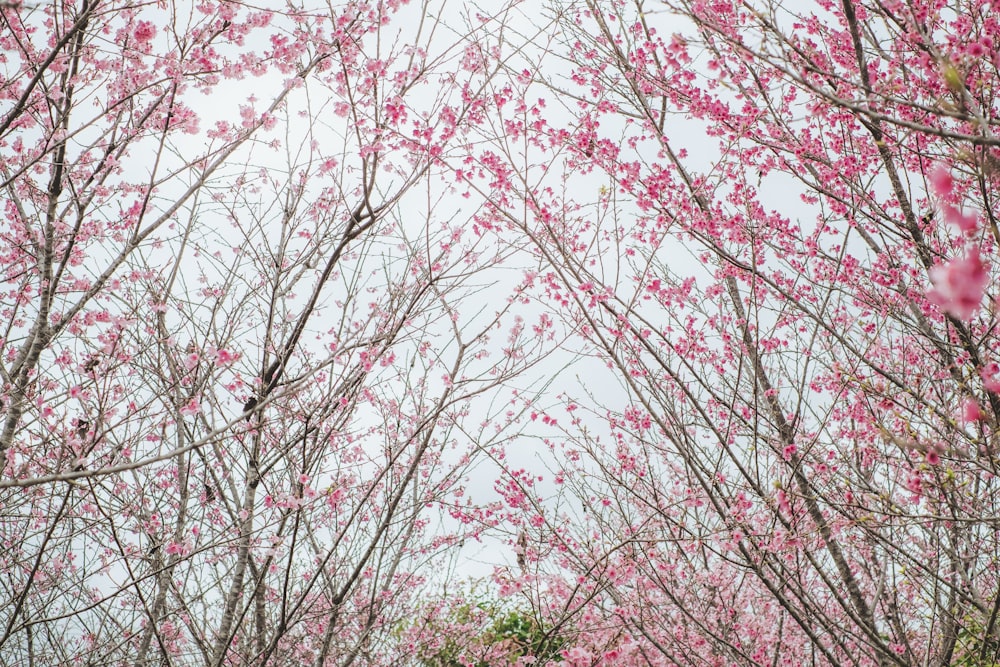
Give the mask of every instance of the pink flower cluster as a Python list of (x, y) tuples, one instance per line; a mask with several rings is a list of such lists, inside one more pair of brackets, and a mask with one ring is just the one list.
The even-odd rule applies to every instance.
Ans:
[[(946, 312), (962, 320), (969, 320), (979, 307), (989, 282), (988, 268), (981, 258), (978, 247), (970, 245), (964, 256), (955, 257), (946, 263), (932, 268), (930, 274), (932, 286), (928, 293), (929, 300)], [(966, 237), (971, 237), (979, 227), (978, 215), (964, 213), (948, 200), (953, 198), (955, 184), (951, 174), (944, 166), (938, 166), (930, 174), (931, 188), (936, 196), (942, 200), (941, 208), (944, 219), (959, 228)]]

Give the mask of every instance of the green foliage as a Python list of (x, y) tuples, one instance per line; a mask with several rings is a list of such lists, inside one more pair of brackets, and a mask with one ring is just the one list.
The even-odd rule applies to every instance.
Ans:
[(447, 609), (444, 613), (409, 624), (405, 631), (421, 630), (424, 638), (415, 648), (416, 657), (421, 667), (498, 667), (515, 664), (520, 657), (534, 656), (536, 667), (542, 667), (551, 661), (560, 661), (560, 653), (568, 641), (565, 633), (548, 627), (528, 609), (494, 599), (471, 599), (473, 600), (437, 606)]
[(521, 657), (530, 655), (535, 657), (538, 665), (545, 665), (548, 661), (560, 659), (560, 652), (566, 643), (566, 639), (557, 633), (552, 633), (529, 612), (518, 609), (508, 612), (495, 620), (483, 637), (494, 644), (506, 644), (508, 661), (512, 662)]
[(1000, 667), (997, 657), (1000, 653), (1000, 641), (996, 637), (984, 638), (985, 628), (983, 624), (971, 617), (967, 617), (960, 628), (952, 660), (950, 664), (954, 667)]

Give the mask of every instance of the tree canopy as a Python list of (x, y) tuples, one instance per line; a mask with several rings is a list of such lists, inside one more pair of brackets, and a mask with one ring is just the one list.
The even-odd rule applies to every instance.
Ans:
[(1, 665), (632, 666), (714, 665), (985, 666), (1000, 664), (1000, 335), (997, 328), (1000, 162), (1000, 4), (989, 0), (554, 0), (550, 2), (133, 0), (26, 0), (0, 3), (0, 645)]

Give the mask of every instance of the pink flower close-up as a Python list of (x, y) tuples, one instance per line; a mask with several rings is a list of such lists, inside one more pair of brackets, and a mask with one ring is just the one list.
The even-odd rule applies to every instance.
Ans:
[(983, 419), (983, 413), (975, 399), (968, 398), (963, 401), (961, 417), (965, 423), (973, 423)]
[(951, 194), (954, 188), (954, 180), (948, 168), (943, 165), (939, 164), (931, 170), (929, 177), (932, 189), (937, 196), (941, 197), (945, 197)]
[(930, 269), (930, 276), (933, 286), (928, 292), (929, 300), (946, 312), (961, 320), (969, 320), (980, 306), (989, 281), (988, 268), (981, 258), (978, 248), (972, 247), (965, 256), (956, 257), (944, 264)]

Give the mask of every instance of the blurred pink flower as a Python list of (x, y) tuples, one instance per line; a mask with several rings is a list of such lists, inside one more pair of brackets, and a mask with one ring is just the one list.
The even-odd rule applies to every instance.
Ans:
[(963, 320), (968, 320), (978, 308), (988, 283), (989, 278), (986, 266), (980, 257), (978, 248), (972, 247), (964, 257), (957, 257), (943, 265), (936, 266), (930, 270), (930, 276), (933, 286), (927, 294), (930, 301), (952, 315)]
[(944, 197), (950, 194), (954, 187), (954, 181), (949, 169), (942, 165), (938, 165), (930, 172), (929, 177), (931, 187), (937, 196)]
[(215, 363), (219, 366), (228, 366), (237, 360), (240, 355), (223, 348), (215, 351)]
[(984, 388), (995, 393), (1000, 393), (1000, 378), (997, 377), (1000, 372), (1000, 366), (995, 362), (989, 362), (980, 371), (980, 375), (983, 381)]
[(974, 235), (979, 226), (979, 216), (976, 214), (965, 214), (959, 209), (949, 204), (942, 205), (942, 213), (945, 221), (958, 227), (962, 232), (968, 236)]
[(962, 406), (962, 418), (965, 423), (969, 423), (976, 422), (983, 419), (983, 414), (976, 400), (972, 398), (966, 398)]

